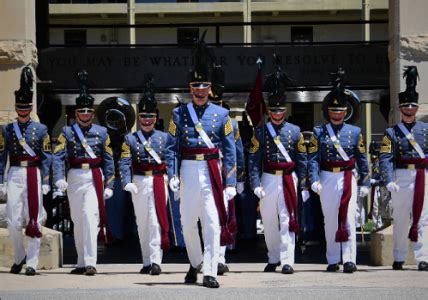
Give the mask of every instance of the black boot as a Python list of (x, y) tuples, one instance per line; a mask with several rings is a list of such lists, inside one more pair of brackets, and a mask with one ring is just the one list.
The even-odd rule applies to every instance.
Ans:
[(393, 265), (392, 266), (393, 270), (403, 270), (403, 266), (404, 262), (400, 262), (394, 261)]
[(280, 263), (279, 262), (277, 263), (268, 263), (264, 269), (264, 272), (275, 272), (278, 265), (279, 267)]
[(229, 269), (227, 265), (220, 263), (218, 264), (217, 275), (225, 275), (223, 274), (229, 272)]
[(23, 267), (23, 266), (26, 262), (26, 257), (24, 257), (24, 259), (18, 264), (13, 263), (15, 264), (13, 264), (10, 270), (10, 273), (15, 274), (19, 274), (21, 271)]
[(25, 273), (26, 276), (32, 276), (36, 275), (36, 271), (35, 269), (31, 267), (27, 267)]
[(293, 274), (294, 272), (293, 266), (292, 268), (290, 265), (286, 264), (282, 267), (282, 273), (285, 274)]
[(150, 275), (160, 275), (161, 273), (161, 269), (159, 265), (154, 263), (151, 266)]
[(198, 271), (197, 269), (190, 266), (190, 267), (185, 277), (185, 279), (184, 283), (187, 284), (195, 284), (197, 281), (197, 277)]
[(70, 272), (70, 274), (77, 275), (83, 275), (85, 273), (86, 269), (85, 267), (79, 267), (72, 269)]
[(328, 272), (337, 272), (339, 270), (339, 266), (336, 262), (336, 264), (329, 264), (326, 270)]
[(215, 277), (209, 276), (204, 276), (203, 279), (203, 286), (209, 288), (219, 288), (220, 286), (218, 282)]
[(418, 265), (418, 270), (421, 271), (428, 271), (428, 263), (424, 261), (421, 261)]
[(141, 267), (140, 274), (150, 274), (150, 271), (152, 266), (150, 265), (146, 266), (142, 266), (144, 267), (142, 269)]
[(85, 275), (88, 276), (94, 276), (97, 272), (96, 268), (92, 266), (87, 266), (85, 269)]
[(344, 267), (343, 270), (344, 273), (353, 273), (357, 271), (357, 267), (356, 266), (353, 262), (346, 262), (343, 267)]

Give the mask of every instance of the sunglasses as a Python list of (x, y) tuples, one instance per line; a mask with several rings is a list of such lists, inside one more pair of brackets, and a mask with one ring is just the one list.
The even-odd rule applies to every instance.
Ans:
[(77, 109), (76, 112), (80, 114), (89, 114), (94, 112), (94, 109), (88, 108), (84, 108), (80, 109)]
[(148, 119), (153, 118), (157, 117), (156, 116), (156, 113), (139, 113), (139, 117), (142, 118)]

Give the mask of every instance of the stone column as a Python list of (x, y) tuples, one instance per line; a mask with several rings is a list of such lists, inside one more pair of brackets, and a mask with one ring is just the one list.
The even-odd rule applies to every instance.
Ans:
[(389, 49), (390, 73), (391, 111), (389, 120), (391, 125), (401, 120), (398, 107), (398, 93), (405, 90), (406, 85), (402, 77), (404, 67), (410, 65), (416, 65), (419, 72), (420, 80), (417, 86), (417, 90), (419, 94), (419, 100), (420, 106), (417, 119), (428, 122), (428, 24), (426, 21), (426, 12), (428, 9), (428, 1), (424, 0), (409, 0), (405, 1), (395, 0), (389, 0), (389, 38), (390, 42)]
[[(36, 26), (35, 19), (35, 4), (34, 0), (22, 0), (16, 1), (4, 0), (0, 0), (0, 96), (0, 125), (4, 124), (11, 120), (15, 117), (14, 106), (15, 97), (13, 92), (19, 88), (19, 82), (21, 70), (25, 65), (30, 64), (33, 68), (34, 76), (37, 63), (37, 53), (35, 31)], [(34, 107), (36, 107), (36, 92), (33, 97)], [(36, 117), (36, 109), (33, 109), (34, 117)], [(36, 87), (34, 83), (34, 92)]]

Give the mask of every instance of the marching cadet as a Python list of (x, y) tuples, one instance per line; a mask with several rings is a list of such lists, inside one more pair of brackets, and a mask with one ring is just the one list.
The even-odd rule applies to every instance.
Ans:
[[(245, 173), (245, 168), (243, 144), (241, 138), (237, 121), (233, 118), (231, 118), (234, 138), (236, 144), (237, 182), (236, 189), (238, 194), (240, 194), (244, 191)], [(225, 77), (223, 69), (220, 65), (214, 65), (213, 70), (213, 74), (211, 90), (211, 94), (208, 96), (211, 103), (218, 105), (230, 111), (229, 105), (224, 101), (223, 96)], [(225, 202), (228, 216), (228, 225), (230, 230), (233, 234), (237, 234), (237, 227), (235, 211), (235, 198), (233, 198)], [(221, 246), (218, 266), (217, 271), (217, 275), (225, 275), (223, 274), (230, 271), (226, 263), (226, 246)]]
[[(393, 230), (394, 246), (393, 253), (394, 257), (393, 270), (402, 270), (407, 255), (408, 247), (407, 237), (412, 241), (416, 262), (420, 271), (428, 271), (428, 206), (426, 202), (427, 184), (426, 169), (428, 165), (428, 158), (426, 158), (428, 151), (428, 124), (416, 120), (416, 115), (419, 106), (418, 101), (419, 95), (416, 91), (418, 72), (416, 66), (410, 66), (405, 69), (404, 75), (407, 87), (404, 92), (399, 93), (399, 105), (402, 121), (394, 126), (387, 129), (384, 135), (380, 153), (380, 163), (381, 173), (387, 188), (391, 192), (394, 226)], [(411, 222), (410, 232), (408, 230), (410, 220)]]
[[(94, 112), (93, 106), (94, 98), (88, 94), (87, 86), (88, 74), (83, 70), (78, 73), (80, 85), (80, 95), (76, 99), (75, 122), (72, 126), (64, 126), (58, 138), (58, 145), (54, 148), (53, 171), (54, 181), (59, 190), (63, 191), (67, 190), (70, 207), (71, 218), (74, 224), (74, 238), (78, 256), (77, 267), (71, 271), (71, 274), (84, 274), (90, 276), (96, 274), (98, 225), (100, 224), (100, 232), (102, 236), (106, 222), (105, 204), (104, 200), (109, 198), (113, 195), (114, 171), (114, 164), (110, 144), (110, 140), (105, 127), (93, 124)], [(69, 167), (67, 171), (67, 182), (65, 176), (65, 164), (66, 160)]]
[[(265, 239), (268, 250), (268, 263), (263, 272), (275, 272), (276, 268), (281, 265), (283, 274), (294, 274), (294, 266), (295, 238), (299, 231), (297, 210), (298, 204), (297, 188), (299, 180), (302, 188), (306, 186), (307, 160), (306, 146), (299, 127), (286, 121), (286, 106), (285, 86), (287, 78), (278, 61), (276, 61), (276, 72), (269, 75), (266, 84), (269, 91), (268, 104), (268, 111), (271, 121), (255, 129), (251, 144), (249, 160), (249, 173), (254, 194), (260, 199), (260, 211), (264, 226)], [(306, 189), (302, 195), (307, 199), (309, 193)]]
[[(10, 273), (16, 274), (20, 273), (24, 264), (26, 265), (25, 275), (35, 275), (38, 264), (41, 236), (42, 219), (44, 214), (42, 192), (45, 196), (50, 190), (49, 181), (49, 175), (52, 155), (49, 137), (46, 126), (32, 120), (30, 114), (32, 110), (33, 87), (33, 73), (28, 66), (22, 70), (20, 88), (15, 94), (16, 99), (15, 109), (18, 116), (16, 121), (5, 126), (0, 134), (0, 194), (7, 195), (7, 206), (6, 206), (8, 229), (13, 242), (15, 261), (11, 268)], [(23, 244), (22, 231), (22, 224), (26, 224), (25, 234), (28, 238), (28, 247), (26, 252)], [(7, 176), (7, 188), (4, 182), (5, 170), (9, 156), (10, 167)]]
[[(355, 223), (357, 192), (357, 179), (352, 175), (357, 165), (358, 176), (359, 197), (367, 196), (370, 183), (368, 166), (363, 139), (360, 128), (344, 122), (347, 112), (347, 106), (360, 102), (357, 97), (352, 91), (345, 89), (344, 84), (345, 71), (339, 67), (332, 91), (324, 98), (323, 105), (324, 116), (329, 122), (323, 125), (315, 127), (308, 151), (309, 155), (308, 169), (312, 190), (320, 195), (321, 204), (324, 217), (324, 224), (327, 249), (328, 272), (338, 272), (341, 257), (344, 264), (343, 271), (348, 274), (356, 271), (356, 227)], [(358, 111), (358, 107), (354, 107), (354, 112)]]
[(138, 105), (140, 130), (126, 135), (122, 148), (122, 154), (119, 162), (122, 185), (126, 191), (131, 192), (137, 224), (143, 260), (143, 267), (139, 272), (143, 274), (157, 275), (161, 274), (162, 250), (169, 249), (168, 229), (169, 229), (166, 205), (167, 197), (166, 177), (167, 169), (165, 162), (165, 147), (168, 135), (161, 131), (155, 130), (157, 102), (154, 96), (152, 80), (148, 79), (145, 85), (143, 96)]
[[(180, 192), (181, 203), (180, 208), (182, 226), (187, 252), (191, 265), (185, 277), (185, 284), (193, 284), (197, 282), (197, 268), (203, 262), (203, 286), (210, 288), (218, 288), (219, 284), (216, 279), (220, 246), (231, 244), (233, 240), (233, 236), (228, 227), (225, 201), (232, 199), (236, 194), (236, 151), (232, 123), (227, 110), (208, 102), (211, 85), (210, 79), (213, 60), (203, 40), (204, 34), (195, 49), (195, 69), (191, 72), (190, 87), (192, 102), (175, 108), (169, 126), (169, 138), (167, 144), (167, 153), (169, 185), (173, 192)], [(204, 246), (203, 254), (201, 249), (197, 223), (199, 217), (201, 221)], [(222, 171), (221, 162), (225, 171), (225, 179), (222, 183)]]

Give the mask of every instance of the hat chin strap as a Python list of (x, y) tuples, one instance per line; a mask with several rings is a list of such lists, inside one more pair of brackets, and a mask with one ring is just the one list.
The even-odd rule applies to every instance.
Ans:
[(81, 120), (79, 116), (77, 114), (77, 121), (79, 124), (80, 125), (84, 127), (86, 127), (90, 125), (91, 125), (93, 118), (92, 116), (88, 121), (85, 121)]

